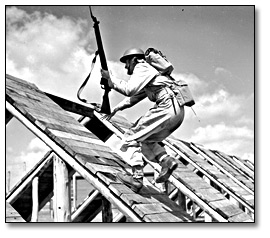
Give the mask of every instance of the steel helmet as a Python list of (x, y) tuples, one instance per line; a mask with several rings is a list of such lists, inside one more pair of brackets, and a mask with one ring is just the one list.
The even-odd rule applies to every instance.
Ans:
[(127, 58), (131, 56), (143, 56), (142, 58), (144, 58), (144, 52), (142, 49), (138, 48), (131, 48), (127, 50), (126, 50), (123, 55), (120, 59), (121, 62), (124, 63), (125, 63)]

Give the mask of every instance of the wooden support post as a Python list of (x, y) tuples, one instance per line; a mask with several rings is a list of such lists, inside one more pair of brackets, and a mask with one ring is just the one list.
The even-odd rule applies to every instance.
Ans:
[(73, 176), (73, 211), (76, 211), (77, 209), (77, 177), (76, 172)]
[(38, 222), (39, 203), (38, 194), (38, 182), (39, 178), (38, 177), (34, 177), (32, 181), (32, 211), (31, 222)]
[(68, 170), (66, 165), (64, 161), (59, 158), (58, 156), (54, 156), (54, 221), (57, 222), (71, 222), (71, 212), (70, 191), (70, 183), (68, 175)]
[(112, 222), (113, 218), (112, 211), (112, 206), (110, 202), (104, 197), (102, 197), (102, 205), (103, 203), (102, 212), (102, 222)]

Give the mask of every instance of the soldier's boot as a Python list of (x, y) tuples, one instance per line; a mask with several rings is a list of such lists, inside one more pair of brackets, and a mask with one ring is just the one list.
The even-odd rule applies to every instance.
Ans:
[(170, 176), (177, 167), (178, 165), (175, 159), (169, 156), (166, 156), (160, 163), (160, 164), (162, 167), (161, 171), (156, 180), (156, 183), (159, 183), (166, 182)]

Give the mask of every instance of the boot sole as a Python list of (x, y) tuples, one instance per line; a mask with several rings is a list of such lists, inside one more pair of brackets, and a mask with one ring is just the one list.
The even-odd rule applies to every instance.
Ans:
[(131, 185), (125, 181), (120, 177), (116, 174), (116, 177), (125, 185), (130, 188), (133, 192), (138, 193), (143, 186), (143, 185), (139, 188), (137, 188)]
[(177, 163), (173, 163), (171, 167), (168, 169), (167, 173), (157, 179), (156, 178), (156, 183), (161, 183), (166, 182), (173, 172), (178, 166), (178, 165)]

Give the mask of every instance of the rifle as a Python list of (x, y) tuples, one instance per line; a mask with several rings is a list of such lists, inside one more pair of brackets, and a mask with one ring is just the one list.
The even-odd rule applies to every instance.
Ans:
[[(84, 82), (78, 91), (77, 96), (81, 101), (86, 102), (86, 100), (80, 98), (80, 94), (83, 88), (86, 84), (89, 78), (90, 78), (91, 72), (95, 63), (97, 55), (99, 55), (101, 64), (101, 68), (105, 70), (108, 70), (108, 68), (104, 50), (103, 46), (100, 32), (99, 27), (99, 22), (95, 16), (93, 14), (90, 5), (89, 7), (90, 15), (94, 23), (93, 27), (95, 32), (97, 46), (98, 50), (95, 52), (95, 56), (92, 62), (92, 65), (91, 70), (89, 74)], [(103, 99), (100, 111), (101, 113), (110, 114), (111, 114), (110, 104), (109, 99), (109, 93), (111, 89), (109, 86), (107, 79), (103, 78), (101, 78), (100, 85), (101, 83), (101, 88), (105, 90), (104, 91)]]

